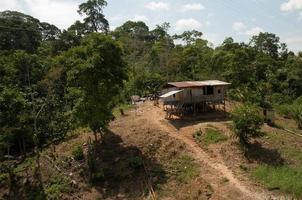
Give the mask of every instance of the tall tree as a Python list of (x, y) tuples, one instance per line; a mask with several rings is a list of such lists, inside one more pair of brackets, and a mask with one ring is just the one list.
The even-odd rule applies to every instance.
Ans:
[(35, 51), (39, 46), (42, 39), (42, 35), (40, 29), (40, 24), (39, 20), (32, 17), (19, 12), (13, 11), (5, 11), (0, 13), (0, 50), (15, 50), (19, 49), (24, 50), (31, 52)]
[(69, 50), (62, 58), (65, 67), (67, 67), (67, 71), (70, 95), (73, 96), (75, 106), (73, 112), (80, 125), (88, 126), (93, 132), (97, 140), (97, 134), (102, 133), (111, 119), (113, 119), (112, 110), (116, 105), (115, 97), (118, 95), (126, 77), (126, 69), (125, 64), (122, 59), (122, 52), (120, 48), (109, 36), (105, 36), (97, 33), (95, 33), (86, 37), (80, 46)]
[(250, 45), (253, 46), (256, 50), (257, 51), (269, 55), (274, 58), (278, 58), (280, 54), (281, 55), (282, 55), (287, 52), (287, 48), (285, 43), (281, 43), (279, 37), (272, 33), (266, 33), (259, 33), (259, 35), (253, 36), (250, 42)]
[(88, 30), (90, 30), (92, 32), (96, 32), (100, 31), (107, 32), (109, 31), (109, 23), (107, 19), (105, 17), (103, 13), (103, 8), (108, 5), (107, 4), (106, 0), (88, 0), (88, 1), (79, 5), (79, 8), (78, 13), (82, 15), (84, 14), (87, 16), (84, 18), (84, 22), (86, 25)]
[(179, 35), (177, 35), (177, 34), (172, 37), (175, 39), (180, 39), (185, 42), (187, 43), (185, 44), (190, 44), (194, 42), (198, 39), (202, 39), (201, 38), (203, 34), (204, 33), (194, 30), (192, 31), (186, 31)]

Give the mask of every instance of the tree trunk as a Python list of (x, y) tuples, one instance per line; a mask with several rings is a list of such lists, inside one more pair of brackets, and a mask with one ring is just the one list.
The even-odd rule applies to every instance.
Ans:
[(97, 132), (95, 131), (93, 133), (95, 138), (95, 142), (96, 144), (98, 140), (97, 136)]
[(7, 155), (10, 155), (10, 144), (8, 144), (7, 149)]
[(52, 143), (53, 153), (56, 153), (56, 147), (54, 143), (53, 145)]
[(20, 155), (24, 155), (23, 150), (21, 143), (20, 137), (18, 137), (17, 142), (18, 140), (19, 151)]
[(36, 148), (36, 157), (37, 173), (38, 173), (37, 176), (38, 180), (40, 184), (41, 188), (43, 188), (42, 175), (41, 170), (40, 157), (40, 153), (38, 147), (34, 147)]
[(14, 194), (14, 174), (12, 169), (8, 169), (8, 175), (9, 173), (8, 179), (9, 193), (9, 198), (12, 198)]
[(22, 137), (22, 144), (23, 148), (24, 158), (26, 158), (26, 143), (24, 137)]

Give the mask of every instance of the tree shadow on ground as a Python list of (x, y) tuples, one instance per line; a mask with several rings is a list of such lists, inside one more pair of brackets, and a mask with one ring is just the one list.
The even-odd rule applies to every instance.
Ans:
[[(21, 179), (21, 177), (15, 176), (11, 183), (11, 188), (10, 188), (8, 193), (3, 195), (3, 198), (6, 199), (14, 200), (25, 199), (39, 199), (44, 200), (42, 199), (47, 199), (46, 195), (43, 189), (36, 180), (30, 180), (26, 179), (26, 183), (24, 183), (24, 179)], [(0, 196), (1, 198), (1, 194)]]
[[(97, 189), (102, 196), (99, 198), (106, 199), (123, 199), (127, 198), (132, 199), (136, 198), (140, 199), (148, 194), (150, 189), (148, 185), (152, 185), (153, 189), (162, 184), (166, 183), (168, 178), (167, 173), (163, 168), (156, 160), (145, 155), (142, 152), (137, 146), (126, 146), (120, 136), (109, 130), (102, 138), (102, 142), (98, 143), (96, 156), (95, 159), (97, 168), (96, 173), (102, 174), (102, 176), (92, 182), (93, 186)], [(86, 175), (86, 181), (88, 176)]]
[(245, 154), (246, 158), (250, 161), (254, 161), (265, 164), (275, 166), (281, 166), (284, 164), (284, 160), (281, 156), (280, 152), (276, 149), (269, 149), (265, 147), (260, 143), (256, 141), (255, 142), (248, 145), (246, 149)]
[(187, 114), (180, 118), (177, 118), (167, 119), (171, 125), (173, 125), (176, 129), (180, 129), (185, 127), (192, 126), (196, 125), (200, 123), (215, 122), (227, 122), (231, 120), (230, 116), (228, 112), (211, 110), (203, 113), (190, 114)]

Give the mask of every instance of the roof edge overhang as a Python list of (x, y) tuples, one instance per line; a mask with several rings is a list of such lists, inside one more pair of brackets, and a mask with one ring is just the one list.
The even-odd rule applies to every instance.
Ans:
[(211, 80), (207, 81), (193, 81), (175, 82), (169, 82), (168, 81), (167, 86), (170, 86), (178, 88), (195, 88), (207, 86), (226, 86), (231, 85), (230, 83), (216, 80)]

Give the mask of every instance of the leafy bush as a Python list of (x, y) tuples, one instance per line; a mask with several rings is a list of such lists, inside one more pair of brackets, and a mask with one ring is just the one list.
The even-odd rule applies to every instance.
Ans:
[(291, 109), (293, 119), (297, 122), (299, 128), (302, 129), (302, 104), (296, 104), (292, 106)]
[(302, 105), (302, 96), (298, 97), (294, 102), (294, 104), (298, 105)]
[(300, 96), (299, 98), (295, 100), (293, 104), (290, 105), (286, 104), (280, 105), (275, 108), (277, 108), (277, 112), (284, 117), (289, 118), (291, 118), (295, 120), (298, 125), (299, 128), (302, 129), (302, 99)]
[(202, 137), (203, 133), (202, 133), (201, 129), (197, 130), (193, 135), (193, 137), (197, 143), (201, 143), (202, 141)]
[(232, 117), (235, 131), (236, 135), (239, 139), (240, 143), (242, 146), (246, 146), (251, 138), (254, 137), (259, 136), (261, 126), (263, 125), (263, 117), (260, 115), (261, 111), (259, 108), (253, 105), (246, 104), (238, 107), (234, 109), (232, 113)]
[(285, 94), (277, 93), (275, 93), (271, 95), (271, 102), (276, 105), (285, 104), (291, 102), (291, 97), (287, 96), (283, 95)]
[(8, 180), (9, 176), (8, 173), (0, 173), (0, 186), (5, 185), (7, 180)]
[(251, 89), (246, 86), (244, 86), (234, 89), (229, 89), (227, 93), (228, 98), (235, 101), (257, 104), (258, 106), (262, 100), (260, 93), (256, 91), (252, 91)]
[(287, 104), (282, 104), (284, 105), (280, 105), (276, 106), (276, 109), (277, 113), (284, 117), (289, 118), (293, 117), (292, 116), (292, 106)]
[(47, 195), (47, 199), (54, 200), (61, 199), (62, 192), (63, 193), (67, 193), (71, 191), (71, 186), (69, 185), (67, 180), (63, 178), (56, 177), (52, 177), (48, 183), (47, 184), (45, 188), (45, 192)]
[(78, 146), (73, 150), (72, 154), (74, 159), (78, 161), (85, 159), (84, 158), (84, 154), (82, 146)]
[(302, 168), (298, 169), (296, 169), (286, 166), (276, 167), (265, 165), (260, 165), (260, 166), (256, 168), (253, 172), (253, 176), (260, 180), (263, 184), (272, 189), (275, 188), (279, 189), (284, 192), (289, 193), (293, 195), (299, 200), (302, 196), (302, 189), (301, 191), (302, 185)]

